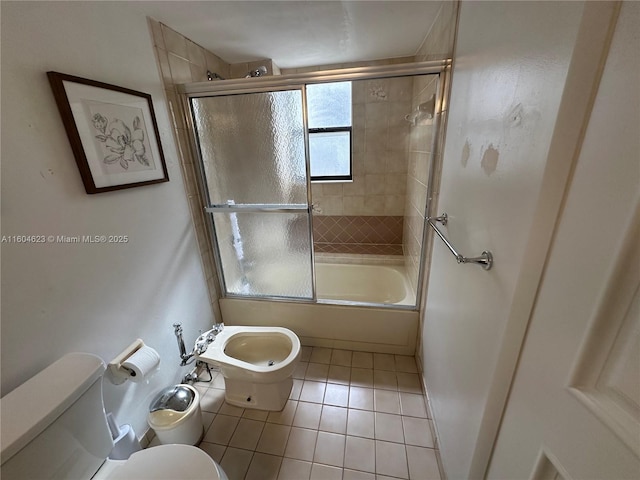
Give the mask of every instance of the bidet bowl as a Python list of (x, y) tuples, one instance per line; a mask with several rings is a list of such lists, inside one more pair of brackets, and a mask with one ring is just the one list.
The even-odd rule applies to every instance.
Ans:
[(200, 360), (218, 366), (225, 380), (225, 399), (229, 404), (250, 408), (268, 410), (282, 410), (290, 394), (293, 383), (292, 377), (301, 355), (300, 341), (294, 332), (285, 328), (275, 327), (225, 326), (203, 354), (196, 356)]
[(300, 341), (294, 332), (286, 328), (272, 327), (225, 326), (222, 332), (218, 334), (215, 340), (204, 353), (198, 356), (199, 360), (218, 365), (224, 377), (259, 383), (272, 383), (280, 381), (292, 376), (301, 355)]

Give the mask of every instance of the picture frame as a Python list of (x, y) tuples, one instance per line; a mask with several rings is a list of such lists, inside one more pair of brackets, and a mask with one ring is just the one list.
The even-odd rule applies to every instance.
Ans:
[(47, 74), (87, 195), (165, 182), (169, 179), (152, 102), (151, 95), (126, 88), (49, 70)]

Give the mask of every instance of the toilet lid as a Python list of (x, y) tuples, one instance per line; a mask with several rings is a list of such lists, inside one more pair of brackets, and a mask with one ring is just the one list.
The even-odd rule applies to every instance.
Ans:
[(128, 460), (118, 467), (108, 476), (108, 480), (177, 480), (218, 480), (222, 478), (215, 462), (203, 451), (193, 446), (172, 444), (153, 447), (134, 453)]

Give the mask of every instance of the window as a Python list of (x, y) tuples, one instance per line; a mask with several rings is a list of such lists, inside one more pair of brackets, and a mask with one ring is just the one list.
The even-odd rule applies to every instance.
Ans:
[(352, 180), (351, 140), (352, 128), (352, 119), (351, 82), (336, 82), (334, 83), (312, 84), (306, 85), (309, 134), (309, 141), (311, 176), (311, 181), (342, 180)]

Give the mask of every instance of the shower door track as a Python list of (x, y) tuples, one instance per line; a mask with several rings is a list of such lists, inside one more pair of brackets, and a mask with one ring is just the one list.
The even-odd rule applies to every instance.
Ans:
[[(192, 97), (214, 96), (224, 94), (259, 92), (269, 90), (287, 88), (298, 85), (357, 80), (411, 76), (427, 74), (441, 74), (443, 70), (451, 65), (451, 59), (443, 60), (378, 66), (356, 67), (344, 69), (330, 70), (282, 75), (223, 80), (206, 81), (177, 85), (178, 92), (184, 94), (187, 100)], [(184, 114), (189, 117), (187, 109)]]
[[(214, 96), (265, 92), (301, 88), (305, 85), (322, 83), (436, 74), (440, 76), (438, 91), (438, 100), (442, 103), (445, 84), (442, 77), (450, 72), (452, 59), (388, 65), (358, 67), (282, 75), (199, 82), (177, 85), (177, 90), (181, 97), (184, 117), (190, 133), (189, 140), (194, 159), (200, 158), (196, 135), (190, 107), (190, 99)], [(312, 298), (303, 298), (280, 296), (248, 296), (228, 292), (224, 280), (220, 253), (215, 238), (215, 227), (210, 215), (207, 222), (217, 276), (222, 288), (222, 298), (236, 298), (267, 301), (358, 306), (404, 310), (418, 310), (423, 294), (425, 248), (428, 231), (426, 222), (428, 218), (433, 191), (432, 176), (435, 156), (432, 152), (430, 162), (430, 175), (423, 221), (423, 246), (420, 256), (420, 263), (415, 305), (411, 306), (401, 305), (318, 299), (316, 293), (315, 264), (313, 242), (311, 240)], [(307, 180), (308, 204), (290, 205), (256, 204), (246, 205), (210, 204), (204, 208), (205, 213), (222, 212), (274, 212), (289, 213), (305, 211), (309, 212), (309, 228), (312, 240), (312, 210), (309, 162), (307, 116), (304, 114), (306, 162), (308, 171)], [(200, 190), (208, 198), (201, 162), (195, 161), (199, 171), (198, 180)], [(436, 142), (440, 125), (437, 120), (432, 143)], [(306, 106), (306, 96), (303, 92), (303, 102)]]

